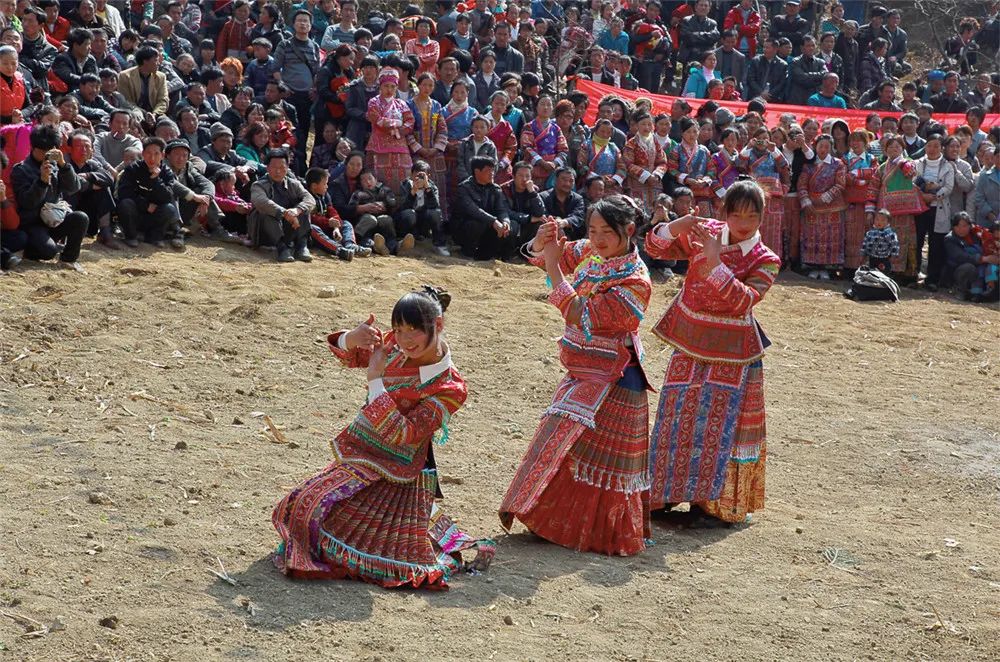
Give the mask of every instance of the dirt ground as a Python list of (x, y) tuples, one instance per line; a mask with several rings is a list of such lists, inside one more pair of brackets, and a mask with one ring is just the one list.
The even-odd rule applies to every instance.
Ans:
[[(544, 660), (997, 660), (1000, 646), (1000, 311), (911, 293), (898, 305), (852, 303), (840, 296), (840, 287), (783, 275), (758, 312), (774, 344), (765, 360), (769, 413), (768, 502), (747, 529), (700, 531), (654, 527), (655, 545), (639, 557), (623, 559), (580, 554), (535, 541), (520, 528), (504, 536), (495, 509), (561, 374), (554, 343), (561, 331), (556, 312), (540, 299), (545, 277), (530, 267), (423, 258), (279, 265), (244, 249), (195, 243), (185, 255), (145, 252), (133, 260), (85, 249), (86, 277), (41, 264), (0, 280), (0, 660)], [(396, 297), (426, 281), (445, 286), (455, 295), (446, 323), (456, 364), (469, 383), (470, 401), (452, 422), (450, 442), (437, 453), (448, 509), (469, 532), (498, 537), (498, 558), (487, 576), (455, 578), (449, 593), (386, 591), (358, 583), (293, 583), (274, 571), (268, 558), (277, 541), (269, 520), (272, 506), (289, 487), (329, 462), (328, 440), (349, 420), (364, 397), (364, 376), (341, 368), (321, 343), (326, 332), (358, 323), (370, 310), (386, 321)], [(645, 328), (648, 374), (662, 380), (669, 352), (647, 332), (678, 285), (658, 283)], [(288, 443), (275, 444), (264, 414)], [(222, 563), (236, 585), (215, 577)]]

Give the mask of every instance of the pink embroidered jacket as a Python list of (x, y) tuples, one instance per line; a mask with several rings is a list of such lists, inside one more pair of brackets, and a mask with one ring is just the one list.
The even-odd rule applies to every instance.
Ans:
[[(442, 431), (446, 434), (448, 420), (463, 404), (467, 396), (466, 384), (450, 361), (450, 356), (436, 366), (412, 367), (405, 364), (405, 356), (393, 347), (378, 388), (382, 391), (362, 407), (356, 418), (330, 443), (338, 461), (365, 466), (376, 471), (385, 479), (396, 482), (408, 482), (416, 478), (424, 468), (429, 445), (437, 432)], [(372, 352), (359, 348), (349, 351), (342, 350), (337, 344), (344, 331), (328, 335), (328, 344), (334, 355), (348, 368), (367, 368)], [(391, 332), (385, 338), (386, 345), (395, 346)], [(379, 392), (370, 384), (370, 396)]]
[(722, 238), (721, 264), (710, 271), (700, 247), (691, 244), (687, 235), (676, 238), (669, 235), (666, 224), (661, 224), (646, 235), (646, 251), (653, 259), (689, 259), (689, 269), (684, 285), (653, 330), (656, 335), (679, 350), (703, 361), (741, 364), (752, 363), (762, 356), (767, 343), (753, 315), (752, 308), (762, 300), (779, 273), (780, 259), (761, 242), (759, 233), (742, 242), (728, 245), (729, 228), (724, 222), (712, 220), (706, 223), (713, 233)]
[(366, 117), (373, 127), (366, 149), (371, 152), (383, 154), (396, 153), (409, 154), (409, 149), (407, 145), (407, 136), (414, 130), (414, 116), (407, 103), (398, 97), (386, 99), (379, 94), (369, 101)]

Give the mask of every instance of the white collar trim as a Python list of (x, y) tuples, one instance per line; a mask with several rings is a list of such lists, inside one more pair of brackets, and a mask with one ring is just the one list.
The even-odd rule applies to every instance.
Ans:
[[(746, 256), (761, 240), (759, 230), (751, 237), (736, 244), (735, 245), (739, 247), (743, 256)], [(731, 245), (730, 240), (730, 229), (728, 225), (722, 229), (720, 236), (720, 240), (724, 247)]]
[(438, 362), (434, 364), (422, 366), (419, 367), (419, 375), (421, 383), (425, 383), (433, 379), (453, 367), (450, 351), (445, 353), (444, 357)]

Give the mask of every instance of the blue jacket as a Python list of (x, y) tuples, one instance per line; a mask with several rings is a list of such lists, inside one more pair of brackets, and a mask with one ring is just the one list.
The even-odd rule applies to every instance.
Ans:
[[(708, 81), (704, 76), (703, 71), (700, 67), (696, 69), (692, 69), (689, 76), (683, 92), (683, 97), (702, 99), (707, 98)], [(713, 73), (713, 78), (721, 81), (721, 76), (716, 69)]]

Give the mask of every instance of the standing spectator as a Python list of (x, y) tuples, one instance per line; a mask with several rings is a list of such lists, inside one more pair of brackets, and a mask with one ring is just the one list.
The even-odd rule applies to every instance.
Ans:
[(876, 38), (871, 45), (871, 50), (863, 55), (859, 65), (859, 89), (864, 95), (878, 86), (883, 82), (890, 79), (885, 56), (889, 44), (884, 38)]
[(970, 162), (966, 160), (966, 155), (962, 148), (962, 142), (955, 136), (950, 136), (941, 141), (945, 159), (954, 167), (954, 186), (952, 190), (950, 201), (950, 208), (953, 214), (959, 211), (974, 211), (974, 197), (973, 190), (975, 183), (975, 176)]
[(476, 157), (472, 163), (473, 176), (460, 183), (451, 223), (453, 237), (460, 246), (463, 255), (476, 260), (507, 259), (513, 255), (516, 241), (520, 235), (520, 229), (510, 220), (505, 199), (499, 186), (495, 184), (493, 179), (496, 161), (489, 157)]
[(168, 103), (167, 81), (164, 73), (158, 70), (159, 52), (150, 46), (143, 46), (136, 52), (136, 66), (123, 71), (119, 77), (119, 89), (127, 101), (143, 113), (146, 123), (150, 125), (155, 124), (155, 118), (166, 114)]
[(416, 21), (417, 36), (405, 43), (404, 54), (415, 56), (419, 63), (417, 74), (428, 73), (433, 74), (436, 70), (440, 54), (440, 42), (431, 39), (432, 21), (428, 18), (422, 17)]
[(916, 216), (916, 248), (918, 262), (921, 258), (925, 241), (929, 241), (926, 277), (924, 283), (925, 288), (931, 291), (937, 290), (944, 266), (944, 237), (950, 231), (951, 209), (951, 194), (955, 185), (955, 168), (944, 157), (942, 149), (942, 135), (932, 133), (925, 146), (925, 155), (915, 162), (914, 179), (920, 190), (927, 210)]
[(361, 146), (366, 145), (371, 131), (371, 126), (367, 118), (367, 112), (369, 101), (378, 95), (379, 89), (378, 81), (379, 61), (376, 56), (368, 55), (363, 58), (360, 64), (361, 76), (353, 80), (346, 88), (346, 101), (345, 105), (347, 120), (347, 137), (356, 145)]
[(651, 209), (657, 196), (663, 189), (662, 181), (667, 171), (668, 166), (666, 154), (656, 141), (653, 132), (654, 125), (652, 117), (644, 111), (635, 114), (636, 134), (628, 140), (621, 154), (621, 163), (627, 175), (624, 185), (626, 192), (647, 209)]
[(919, 257), (916, 251), (916, 231), (915, 216), (925, 211), (927, 207), (914, 181), (915, 167), (914, 162), (906, 158), (902, 138), (891, 136), (884, 140), (885, 161), (876, 170), (871, 180), (869, 201), (866, 211), (873, 214), (876, 209), (888, 209), (893, 218), (893, 224), (900, 242), (900, 254), (892, 260), (893, 273), (915, 283), (919, 270)]
[(937, 94), (931, 97), (929, 102), (933, 108), (934, 114), (942, 114), (957, 113), (964, 114), (968, 109), (968, 104), (959, 93), (959, 88), (960, 78), (958, 72), (950, 71), (944, 76), (944, 90)]
[(892, 9), (887, 14), (887, 31), (889, 35), (889, 48), (887, 54), (889, 74), (896, 77), (908, 74), (912, 71), (912, 66), (905, 62), (908, 48), (908, 34), (900, 27), (902, 12), (898, 9)]
[(673, 82), (673, 72), (670, 67), (672, 47), (667, 28), (660, 22), (659, 5), (655, 2), (646, 2), (646, 13), (642, 21), (634, 24), (630, 42), (634, 44), (639, 86), (655, 94), (659, 92), (662, 78), (666, 70), (668, 85)]
[(713, 49), (720, 36), (716, 21), (708, 17), (711, 7), (711, 0), (696, 0), (694, 7), (694, 14), (683, 19), (680, 24), (679, 31), (680, 48), (678, 54), (678, 59), (683, 63), (699, 60), (704, 52)]
[[(90, 221), (84, 212), (70, 210), (65, 199), (81, 189), (81, 180), (65, 158), (60, 148), (61, 136), (53, 126), (37, 125), (30, 132), (31, 154), (12, 169), (11, 180), (20, 220), (20, 230), (26, 234), (25, 258), (37, 260), (49, 260), (59, 254), (61, 266), (83, 273), (83, 268), (78, 262), (81, 244)], [(64, 217), (60, 223), (55, 220), (61, 213)], [(52, 209), (59, 205), (62, 209)]]
[(869, 14), (870, 18), (869, 23), (860, 28), (857, 36), (860, 52), (862, 56), (872, 50), (872, 44), (875, 40), (880, 38), (889, 43), (892, 37), (885, 25), (885, 20), (888, 10), (884, 7), (877, 5), (872, 7)]
[(492, 51), (484, 51), (481, 58), (480, 66), (473, 77), (476, 93), (474, 104), (476, 110), (483, 114), (489, 111), (491, 98), (500, 88), (500, 77), (495, 73), (496, 57)]
[(833, 140), (829, 134), (823, 134), (817, 138), (815, 145), (816, 157), (813, 163), (805, 165), (799, 178), (798, 193), (802, 210), (800, 259), (803, 265), (811, 267), (809, 278), (829, 280), (828, 269), (841, 269), (844, 265), (845, 230), (844, 211), (848, 208), (843, 196), (846, 185), (846, 168), (844, 162), (832, 154)]
[(301, 10), (295, 13), (293, 19), (293, 36), (278, 45), (274, 58), (278, 71), (273, 75), (291, 90), (289, 100), (296, 113), (295, 133), (296, 137), (295, 156), (295, 172), (301, 176), (305, 172), (307, 160), (306, 153), (310, 124), (311, 111), (316, 95), (314, 82), (320, 65), (320, 56), (319, 47), (309, 36), (312, 25), (312, 13)]
[(757, 40), (762, 23), (762, 17), (756, 10), (754, 0), (740, 0), (738, 5), (729, 10), (724, 20), (723, 26), (724, 30), (736, 30), (738, 34), (737, 48), (749, 61), (757, 55)]
[(98, 74), (98, 68), (96, 60), (90, 53), (92, 37), (90, 30), (82, 28), (73, 28), (67, 40), (68, 50), (60, 54), (53, 60), (52, 73), (61, 82), (65, 89), (53, 89), (53, 92), (59, 92), (63, 93), (75, 91), (79, 88), (80, 77), (85, 73)]
[(441, 57), (445, 57), (455, 50), (463, 50), (469, 53), (475, 62), (480, 60), (480, 50), (478, 38), (471, 30), (471, 17), (469, 13), (458, 14), (455, 30), (443, 34), (439, 32), (441, 45), (440, 52)]
[(900, 249), (898, 237), (890, 225), (891, 219), (891, 214), (888, 210), (882, 209), (875, 213), (872, 229), (866, 232), (860, 249), (861, 255), (868, 258), (868, 266), (887, 274), (891, 273), (891, 259), (899, 255)]
[(812, 27), (808, 20), (799, 15), (801, 7), (799, 0), (788, 0), (785, 4), (785, 14), (774, 16), (771, 22), (770, 31), (770, 37), (777, 39), (787, 39), (792, 43), (792, 56), (798, 56), (802, 50), (805, 37), (810, 34)]
[(689, 98), (702, 99), (709, 98), (708, 87), (713, 80), (721, 81), (722, 77), (716, 68), (717, 58), (714, 50), (703, 53), (699, 61), (691, 64), (700, 64), (700, 66), (690, 66), (684, 89), (683, 96)]
[(248, 48), (252, 40), (250, 34), (254, 24), (250, 17), (250, 7), (247, 0), (235, 0), (232, 4), (232, 16), (223, 26), (217, 37), (216, 46), (216, 60), (221, 62), (228, 57), (234, 58), (245, 64), (248, 58)]
[(471, 166), (472, 160), (477, 156), (488, 156), (496, 160), (498, 155), (496, 145), (486, 136), (489, 129), (489, 122), (485, 117), (480, 115), (473, 118), (471, 122), (471, 134), (459, 142), (457, 153), (457, 178), (460, 183), (472, 175)]
[(958, 66), (962, 75), (968, 75), (977, 63), (978, 53), (978, 43), (972, 39), (979, 29), (979, 24), (976, 19), (967, 17), (960, 22), (957, 34), (946, 41), (944, 49), (946, 57)]
[(524, 55), (510, 44), (511, 36), (510, 24), (503, 22), (496, 25), (494, 43), (492, 50), (496, 58), (495, 72), (502, 77), (505, 73), (512, 72), (517, 73), (523, 71), (524, 65)]
[(265, 39), (271, 44), (272, 49), (277, 47), (287, 36), (278, 8), (274, 4), (267, 3), (261, 9), (257, 23), (252, 29), (250, 33), (250, 38), (251, 44), (258, 39)]
[(853, 21), (846, 21), (843, 29), (837, 36), (834, 49), (835, 53), (842, 59), (844, 75), (842, 81), (843, 88), (849, 92), (857, 91), (857, 78), (860, 61), (860, 47), (856, 37), (858, 30), (858, 24)]
[(787, 82), (787, 74), (788, 66), (777, 54), (777, 43), (775, 39), (769, 37), (764, 43), (763, 54), (756, 56), (748, 63), (744, 88), (744, 97), (748, 99), (760, 98), (769, 103), (780, 103), (784, 101)]
[(398, 73), (393, 69), (386, 67), (379, 73), (379, 94), (368, 103), (367, 118), (373, 128), (366, 147), (371, 167), (379, 173), (384, 182), (394, 194), (398, 194), (402, 182), (407, 178), (412, 163), (406, 141), (406, 136), (414, 131), (414, 116), (406, 102), (396, 96), (399, 79)]
[(982, 163), (982, 168), (977, 178), (973, 198), (976, 224), (986, 227), (992, 227), (1000, 218), (1000, 146), (993, 146), (991, 155), (988, 163)]
[(827, 71), (837, 74), (839, 82), (844, 80), (844, 68), (843, 59), (834, 50), (836, 42), (836, 35), (831, 32), (821, 34), (819, 41), (819, 49), (818, 56), (825, 64)]
[(22, 38), (22, 48), (20, 54), (20, 60), (29, 71), (36, 82), (43, 90), (48, 91), (48, 72), (59, 52), (47, 39), (43, 28), (46, 18), (44, 12), (34, 7), (29, 7), (22, 18), (22, 23), (24, 30)]
[(139, 234), (143, 233), (145, 241), (159, 248), (166, 247), (168, 239), (172, 249), (183, 251), (185, 246), (181, 229), (181, 218), (173, 188), (176, 183), (176, 178), (171, 170), (162, 163), (165, 144), (161, 138), (154, 137), (144, 140), (142, 150), (142, 158), (125, 167), (118, 182), (117, 195), (117, 213), (124, 233), (126, 245), (133, 248), (139, 245)]
[[(607, 29), (598, 36), (597, 45), (608, 51), (614, 51), (622, 55), (628, 55), (630, 46), (630, 37), (628, 33), (624, 31), (624, 21), (619, 17), (614, 17), (611, 20)], [(669, 62), (665, 63), (669, 66)]]
[(787, 103), (797, 105), (805, 105), (810, 97), (817, 92), (827, 71), (824, 60), (815, 56), (816, 43), (814, 38), (810, 35), (806, 35), (801, 42), (801, 55), (793, 59), (789, 71), (789, 91), (786, 99)]
[(906, 113), (900, 117), (900, 129), (904, 144), (906, 154), (911, 159), (916, 159), (921, 158), (924, 154), (924, 149), (927, 141), (917, 134), (917, 129), (919, 122), (919, 118), (914, 113)]
[(722, 45), (714, 51), (717, 59), (717, 70), (723, 79), (732, 76), (736, 82), (736, 90), (742, 94), (743, 82), (746, 76), (746, 57), (736, 49), (738, 34), (736, 30), (726, 30), (722, 35)]
[[(276, 261), (283, 263), (298, 261), (311, 262), (312, 258), (307, 244), (311, 233), (309, 217), (316, 205), (315, 199), (306, 189), (300, 180), (290, 174), (287, 152), (278, 148), (267, 155), (267, 175), (257, 180), (251, 187), (251, 200), (254, 210), (248, 219), (248, 229), (253, 246), (276, 246)], [(303, 12), (310, 17), (311, 28), (311, 14)]]
[(357, 5), (356, 0), (343, 0), (340, 5), (340, 19), (339, 23), (329, 25), (322, 36), (321, 47), (328, 52), (332, 51), (342, 44), (355, 44), (355, 33), (358, 28), (357, 23)]
[(545, 96), (540, 99), (537, 106), (538, 114), (527, 126), (521, 134), (520, 144), (525, 159), (533, 164), (533, 180), (540, 189), (544, 190), (551, 187), (549, 180), (557, 168), (565, 164), (568, 158), (568, 142), (555, 121), (551, 117), (553, 110), (553, 102), (551, 97)]

